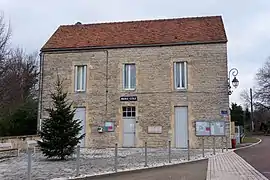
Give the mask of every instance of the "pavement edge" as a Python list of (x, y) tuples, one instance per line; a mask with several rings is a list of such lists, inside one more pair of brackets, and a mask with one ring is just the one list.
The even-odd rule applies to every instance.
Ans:
[(206, 160), (215, 156), (221, 155), (226, 153), (233, 152), (237, 150), (248, 148), (256, 145), (261, 143), (262, 141), (263, 140), (259, 138), (255, 138), (259, 140), (259, 141), (250, 145), (244, 147), (234, 148), (236, 149), (231, 149), (222, 153), (214, 155), (212, 155), (208, 157), (200, 158), (193, 160), (181, 162), (169, 164), (159, 165), (160, 166), (147, 167), (143, 167), (136, 169), (128, 170), (124, 170), (117, 172), (111, 172), (94, 175), (84, 175), (76, 177), (60, 178), (54, 178), (50, 180), (83, 180), (95, 178), (99, 178), (109, 176), (123, 174), (131, 172), (139, 172), (152, 169), (159, 168), (167, 168), (173, 166), (189, 163), (193, 163), (199, 161)]
[(246, 146), (233, 149), (233, 151), (236, 151), (237, 150), (249, 148), (256, 145), (260, 144), (262, 141), (262, 139), (256, 137), (256, 139), (260, 140), (259, 141), (250, 145)]

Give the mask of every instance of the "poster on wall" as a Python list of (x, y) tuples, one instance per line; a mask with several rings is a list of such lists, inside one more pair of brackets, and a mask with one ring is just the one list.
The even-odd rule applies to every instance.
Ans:
[(196, 121), (196, 136), (210, 136), (211, 134), (210, 130), (211, 132), (211, 130), (209, 121)]
[(113, 132), (114, 130), (114, 123), (112, 122), (105, 122), (104, 129), (106, 132)]

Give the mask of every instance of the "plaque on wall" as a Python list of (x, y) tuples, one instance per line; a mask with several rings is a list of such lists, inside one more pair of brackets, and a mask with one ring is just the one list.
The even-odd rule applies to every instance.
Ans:
[(122, 96), (121, 98), (120, 96), (120, 101), (137, 101), (137, 96)]
[(162, 126), (148, 126), (148, 133), (151, 134), (161, 134), (162, 132)]

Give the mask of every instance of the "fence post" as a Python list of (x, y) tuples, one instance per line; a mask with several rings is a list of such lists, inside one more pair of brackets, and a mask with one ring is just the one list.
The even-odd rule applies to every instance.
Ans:
[(222, 135), (222, 141), (221, 145), (222, 147), (221, 146), (222, 150), (222, 154), (224, 151), (224, 137)]
[(204, 153), (205, 150), (204, 143), (204, 137), (202, 137), (202, 155), (204, 159), (205, 155), (205, 151)]
[(169, 139), (169, 163), (171, 163), (171, 141)]
[(188, 147), (188, 162), (190, 159), (190, 147), (189, 140), (187, 140), (188, 145), (187, 143)]
[(145, 142), (145, 163), (144, 167), (147, 167), (147, 142)]
[(76, 164), (76, 176), (79, 176), (80, 160), (80, 146), (78, 145), (76, 149), (77, 150), (76, 153), (77, 151)]
[(213, 154), (215, 155), (216, 154), (215, 149), (215, 136), (213, 136)]
[(27, 174), (28, 176), (27, 180), (31, 180), (31, 170), (32, 166), (31, 168), (32, 164), (31, 166), (32, 162), (32, 156), (31, 151), (32, 150), (28, 149), (28, 170)]
[(115, 161), (114, 168), (115, 172), (117, 172), (118, 160), (118, 145), (116, 142), (115, 147)]
[(228, 151), (228, 137), (226, 135), (226, 151)]

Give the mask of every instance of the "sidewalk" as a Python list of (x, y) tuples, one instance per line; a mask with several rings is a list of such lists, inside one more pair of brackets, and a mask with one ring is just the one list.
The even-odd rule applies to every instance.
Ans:
[(207, 180), (250, 180), (248, 179), (257, 180), (269, 180), (254, 168), (238, 155), (236, 153), (232, 152), (228, 152), (228, 153), (217, 155), (213, 157), (210, 157), (208, 161)]

